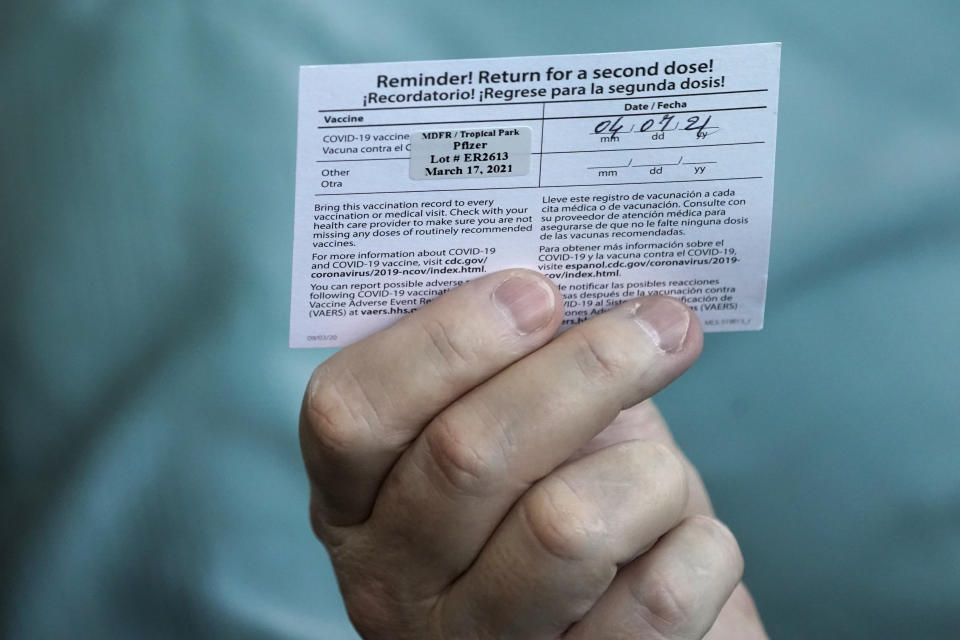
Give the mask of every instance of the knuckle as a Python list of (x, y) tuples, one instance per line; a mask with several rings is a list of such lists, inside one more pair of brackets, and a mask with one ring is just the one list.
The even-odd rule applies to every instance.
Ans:
[(583, 503), (561, 478), (549, 478), (534, 487), (523, 504), (523, 513), (529, 532), (536, 544), (550, 556), (566, 561), (580, 561), (596, 555), (599, 547), (599, 540), (605, 535), (605, 526), (595, 508)]
[(659, 493), (663, 502), (675, 506), (678, 519), (687, 504), (689, 497), (688, 477), (684, 463), (677, 452), (669, 446), (658, 442), (643, 441), (637, 443), (635, 452), (636, 460), (633, 464), (642, 469), (647, 478), (648, 485)]
[(470, 423), (457, 421), (453, 411), (449, 409), (435, 418), (425, 432), (424, 437), (430, 456), (446, 483), (458, 494), (477, 496), (484, 496), (504, 474), (506, 462), (502, 452), (475, 434), (482, 433), (483, 429), (466, 429), (461, 425)]
[[(667, 566), (649, 573), (645, 579), (630, 584), (630, 591), (651, 627), (664, 637), (682, 637), (704, 631), (719, 611), (719, 604), (710, 617), (706, 614), (711, 608), (711, 597), (708, 593), (727, 583), (732, 590), (742, 574), (742, 558), (734, 536), (724, 524), (712, 517), (700, 515), (686, 518), (675, 531), (687, 537), (686, 544), (688, 548), (696, 548), (694, 566)], [(736, 575), (731, 575), (730, 568), (736, 569)]]
[(574, 348), (574, 361), (583, 375), (587, 380), (605, 383), (618, 380), (631, 374), (635, 367), (629, 349), (624, 349), (611, 332), (594, 330), (583, 325), (579, 330), (570, 331), (576, 342)]
[(455, 323), (450, 323), (434, 318), (427, 318), (419, 321), (419, 326), (422, 331), (426, 335), (429, 353), (438, 370), (444, 375), (457, 375), (465, 371), (470, 371), (475, 367), (477, 359), (477, 347), (473, 342), (475, 338), (473, 333), (457, 330)]
[(657, 465), (652, 465), (657, 474), (658, 478), (669, 494), (679, 503), (681, 509), (686, 506), (689, 491), (688, 484), (688, 478), (684, 462), (674, 449), (662, 443), (651, 442), (647, 444), (653, 453)]
[(330, 371), (328, 366), (325, 362), (316, 369), (309, 384), (305, 406), (310, 430), (316, 443), (325, 454), (336, 456), (342, 456), (353, 453), (367, 445), (370, 437), (371, 421), (368, 414), (375, 412), (365, 399), (365, 395), (357, 387), (356, 379), (351, 376), (337, 376)]
[(647, 622), (663, 636), (669, 638), (678, 636), (695, 621), (699, 599), (697, 591), (692, 585), (671, 575), (664, 575), (654, 580), (646, 580), (634, 585), (631, 590), (633, 596), (643, 611), (647, 612)]
[(720, 555), (722, 564), (732, 567), (736, 570), (737, 579), (742, 576), (744, 562), (741, 549), (734, 535), (726, 525), (716, 518), (704, 515), (695, 515), (687, 519), (685, 523), (697, 531), (703, 539), (704, 544), (709, 544)]

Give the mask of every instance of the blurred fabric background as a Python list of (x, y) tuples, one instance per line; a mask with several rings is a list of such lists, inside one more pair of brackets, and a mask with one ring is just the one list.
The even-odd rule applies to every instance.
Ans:
[(660, 397), (661, 407), (710, 489), (718, 512), (738, 536), (747, 560), (746, 576), (772, 638), (960, 638), (960, 217), (960, 8), (953, 2), (393, 2), (115, 1), (5, 2), (0, 21), (0, 235), (2, 423), (2, 635), (6, 638), (353, 638), (323, 547), (311, 535), (295, 428), (300, 397), (309, 372), (329, 351), (287, 349), (298, 65), (311, 64), (617, 51), (783, 41), (774, 231), (766, 328), (761, 332), (709, 336), (700, 363)]

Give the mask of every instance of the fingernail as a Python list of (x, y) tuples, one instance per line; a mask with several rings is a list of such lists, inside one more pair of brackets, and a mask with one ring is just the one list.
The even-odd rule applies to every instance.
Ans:
[(546, 283), (532, 277), (512, 276), (504, 281), (494, 290), (492, 298), (495, 304), (512, 323), (521, 335), (532, 333), (546, 326), (554, 315), (555, 299), (552, 291)]
[(639, 301), (633, 309), (633, 318), (647, 333), (660, 350), (666, 352), (674, 352), (679, 350), (683, 345), (689, 327), (690, 317), (686, 308), (679, 302), (667, 297), (651, 297)]

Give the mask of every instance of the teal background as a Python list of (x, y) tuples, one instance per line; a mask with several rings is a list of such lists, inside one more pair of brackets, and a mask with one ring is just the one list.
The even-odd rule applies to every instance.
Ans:
[(325, 554), (306, 524), (306, 490), (295, 435), (300, 395), (310, 370), (330, 351), (287, 349), (298, 64), (575, 53), (783, 41), (774, 228), (766, 330), (708, 337), (702, 360), (659, 400), (679, 439), (706, 479), (720, 515), (736, 532), (747, 557), (746, 577), (773, 638), (960, 638), (960, 342), (957, 337), (960, 283), (960, 81), (960, 8), (952, 2), (435, 2), (71, 1), (5, 3), (0, 20), (0, 300), (2, 456), (2, 635), (7, 638), (150, 638), (154, 637), (353, 638)]

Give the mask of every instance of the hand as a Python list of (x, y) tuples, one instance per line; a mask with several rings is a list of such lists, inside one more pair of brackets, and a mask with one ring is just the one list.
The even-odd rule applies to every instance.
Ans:
[(679, 302), (665, 297), (638, 298), (555, 336), (562, 317), (562, 298), (554, 285), (536, 272), (517, 269), (489, 275), (454, 289), (386, 329), (338, 352), (315, 370), (305, 394), (300, 423), (301, 446), (311, 485), (311, 523), (329, 551), (352, 622), (369, 639), (552, 638), (585, 639), (702, 638), (744, 640), (766, 637), (747, 590), (740, 583), (743, 557), (731, 532), (715, 519), (699, 475), (673, 443), (663, 419), (647, 399), (682, 373), (699, 356), (703, 335), (695, 316)]

